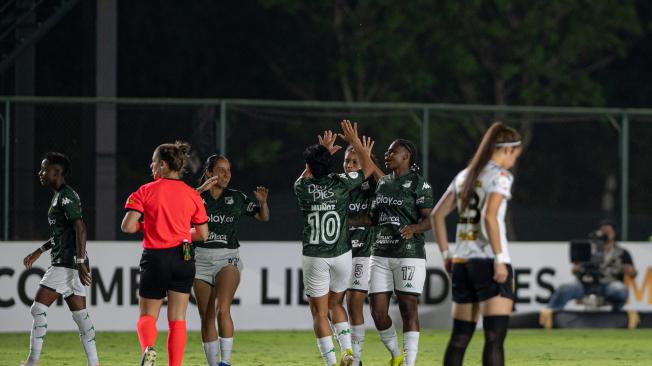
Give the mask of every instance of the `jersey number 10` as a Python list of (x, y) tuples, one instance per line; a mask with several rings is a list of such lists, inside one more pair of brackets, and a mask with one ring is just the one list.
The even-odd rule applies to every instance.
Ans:
[[(311, 228), (309, 243), (312, 244), (320, 244), (320, 242), (327, 244), (333, 244), (338, 241), (341, 227), (341, 219), (336, 211), (327, 211), (325, 212), (313, 212), (307, 215), (307, 220)], [(320, 218), (320, 213), (322, 214)]]

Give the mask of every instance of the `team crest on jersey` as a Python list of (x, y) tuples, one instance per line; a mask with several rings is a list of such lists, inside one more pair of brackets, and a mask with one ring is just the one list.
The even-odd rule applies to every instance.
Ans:
[(368, 190), (370, 187), (369, 183), (370, 182), (366, 181), (361, 185), (361, 189), (364, 190)]
[(412, 184), (412, 181), (406, 181), (402, 186), (405, 188), (410, 188)]
[(225, 197), (225, 203), (229, 205), (232, 205), (234, 202), (233, 197), (229, 196), (227, 197)]

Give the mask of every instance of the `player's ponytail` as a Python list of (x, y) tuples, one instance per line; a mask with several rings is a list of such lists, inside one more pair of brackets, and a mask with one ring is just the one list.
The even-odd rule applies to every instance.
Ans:
[(477, 179), (481, 171), (489, 161), (494, 151), (501, 148), (515, 148), (521, 145), (521, 136), (515, 129), (508, 126), (501, 122), (494, 122), (485, 133), (473, 157), (470, 161), (467, 167), (467, 174), (460, 194), (461, 206), (461, 213), (467, 208), (476, 184)]
[(332, 168), (331, 164), (332, 160), (332, 156), (326, 147), (317, 144), (309, 146), (303, 153), (304, 161), (308, 164), (311, 173), (314, 177), (318, 179), (322, 177), (326, 176), (332, 172)]
[(165, 143), (158, 146), (155, 151), (161, 161), (165, 161), (169, 165), (170, 170), (182, 173), (189, 159), (190, 155), (189, 155), (191, 146), (187, 142), (177, 141), (174, 143)]
[(418, 151), (416, 147), (412, 141), (405, 139), (399, 138), (394, 141), (395, 144), (401, 146), (407, 150), (410, 156), (409, 163), (409, 168), (411, 172), (419, 173), (420, 167), (418, 164)]

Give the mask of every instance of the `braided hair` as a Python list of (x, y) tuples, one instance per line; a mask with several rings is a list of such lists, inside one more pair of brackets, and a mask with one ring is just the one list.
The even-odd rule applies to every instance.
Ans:
[(401, 146), (407, 150), (410, 155), (409, 165), (412, 172), (418, 173), (420, 170), (418, 163), (418, 151), (415, 145), (412, 141), (405, 139), (399, 138), (394, 141), (395, 145)]

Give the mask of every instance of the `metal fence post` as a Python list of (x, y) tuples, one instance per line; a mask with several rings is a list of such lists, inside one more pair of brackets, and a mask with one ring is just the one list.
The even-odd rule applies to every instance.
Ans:
[(424, 108), (422, 116), (421, 142), (422, 158), (422, 164), (423, 174), (427, 182), (429, 179), (429, 118), (429, 112), (428, 108)]
[(10, 149), (11, 145), (10, 128), (10, 100), (5, 100), (4, 137), (4, 154), (5, 158), (4, 165), (4, 190), (3, 225), (3, 240), (8, 241), (9, 239), (9, 222), (10, 200), (10, 189), (9, 185), (10, 177)]
[(629, 216), (628, 212), (629, 208), (628, 202), (629, 198), (629, 145), (630, 125), (628, 115), (623, 112), (622, 119), (621, 142), (621, 237), (623, 241), (628, 241), (628, 232)]
[(227, 156), (226, 133), (226, 101), (222, 100), (220, 103), (220, 119), (219, 140), (220, 154)]

